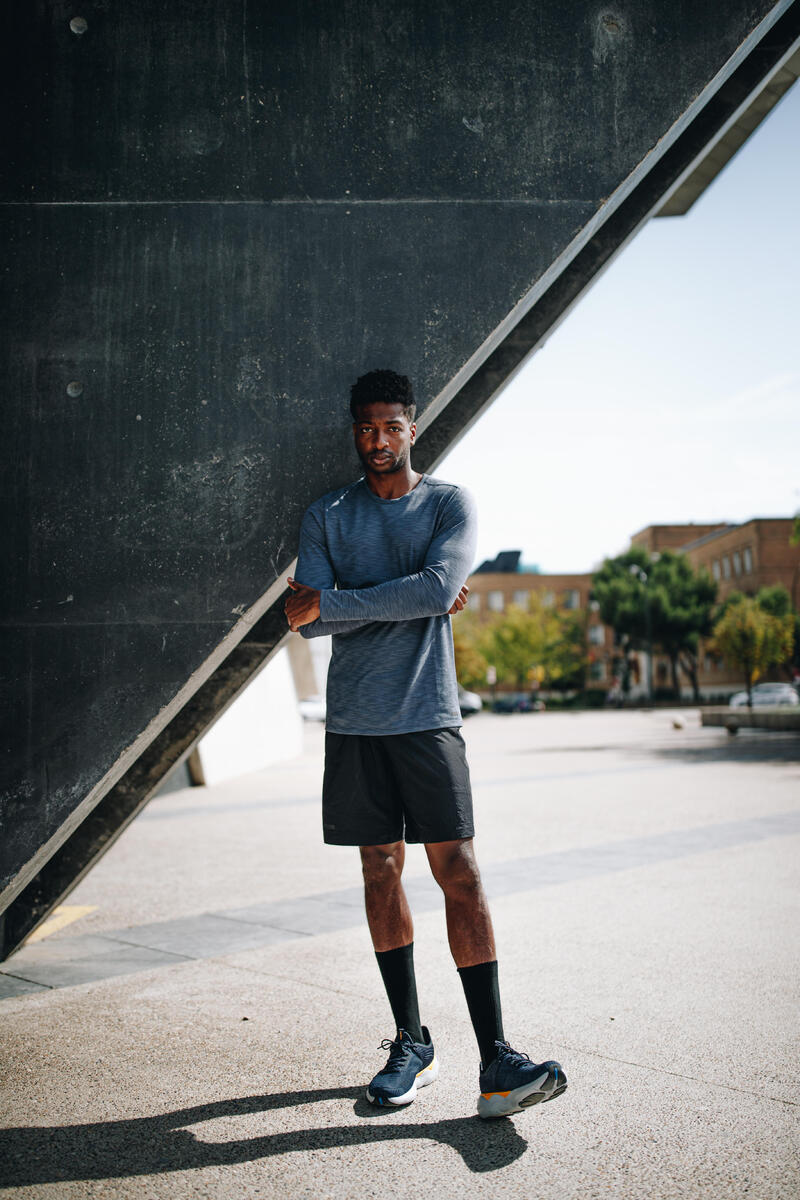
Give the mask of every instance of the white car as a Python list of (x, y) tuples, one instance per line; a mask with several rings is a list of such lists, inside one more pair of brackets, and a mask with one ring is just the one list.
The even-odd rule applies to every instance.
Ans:
[[(753, 707), (760, 707), (797, 706), (800, 702), (800, 698), (796, 690), (791, 684), (779, 682), (767, 682), (755, 685), (752, 689), (752, 699)], [(731, 695), (728, 706), (735, 707), (747, 706), (748, 698), (746, 690)]]
[(462, 717), (466, 717), (482, 711), (483, 704), (480, 696), (476, 693), (468, 691), (459, 685), (458, 690), (459, 705)]
[(326, 703), (325, 698), (318, 695), (314, 695), (299, 702), (298, 706), (300, 714), (304, 720), (311, 721), (319, 721), (324, 722), (326, 719)]

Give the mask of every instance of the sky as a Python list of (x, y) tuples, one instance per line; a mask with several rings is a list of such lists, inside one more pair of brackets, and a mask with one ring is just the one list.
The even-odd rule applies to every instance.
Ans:
[(479, 516), (478, 562), (505, 549), (522, 549), (524, 561), (551, 573), (584, 572), (627, 547), (631, 534), (652, 523), (744, 521), (755, 516), (790, 516), (800, 506), (800, 90), (797, 83), (685, 216), (651, 220), (610, 266), (546, 343), (436, 470), (439, 476), (469, 487), (477, 500)]

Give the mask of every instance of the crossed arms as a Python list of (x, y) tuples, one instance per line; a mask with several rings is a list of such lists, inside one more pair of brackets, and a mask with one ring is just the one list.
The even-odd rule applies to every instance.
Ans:
[[(293, 593), (285, 602), (285, 612), (292, 632), (300, 631), (305, 636), (321, 636), (326, 633), (340, 632), (356, 628), (369, 622), (363, 619), (337, 622), (322, 622), (320, 618), (320, 604), (321, 590), (308, 587), (289, 577), (286, 581)], [(447, 612), (452, 615), (465, 607), (469, 591), (467, 585), (463, 583), (454, 602)], [(314, 622), (318, 623), (314, 633), (307, 631), (307, 627)], [(413, 577), (408, 576), (391, 582), (402, 582)]]
[(368, 587), (352, 589), (335, 589), (335, 570), (329, 555), (318, 507), (313, 505), (306, 514), (302, 526), (296, 578), (288, 579), (292, 594), (285, 603), (285, 612), (291, 629), (309, 637), (349, 632), (374, 621), (398, 621), (454, 613), (464, 608), (469, 590), (464, 582), (471, 567), (475, 549), (475, 522), (471, 506), (462, 502), (450, 504), (444, 512), (440, 527), (428, 546), (420, 571)]

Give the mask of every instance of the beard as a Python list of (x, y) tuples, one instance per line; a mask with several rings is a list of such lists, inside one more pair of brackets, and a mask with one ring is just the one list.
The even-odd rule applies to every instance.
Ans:
[(365, 469), (379, 472), (381, 474), (392, 474), (403, 470), (408, 462), (410, 454), (410, 446), (396, 455), (389, 452), (384, 452), (384, 456), (379, 462), (373, 462), (370, 454), (359, 452), (359, 457)]

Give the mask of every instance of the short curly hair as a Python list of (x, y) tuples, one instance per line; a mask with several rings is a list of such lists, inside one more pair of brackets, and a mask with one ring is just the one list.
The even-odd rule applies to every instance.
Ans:
[(416, 414), (416, 408), (411, 381), (405, 376), (388, 369), (376, 369), (358, 378), (351, 388), (350, 411), (354, 420), (358, 419), (359, 410), (372, 403), (400, 403), (408, 420), (412, 424)]

